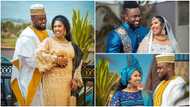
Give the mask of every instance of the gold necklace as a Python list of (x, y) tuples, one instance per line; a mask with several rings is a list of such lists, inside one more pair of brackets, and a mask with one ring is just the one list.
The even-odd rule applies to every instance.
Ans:
[(168, 38), (165, 36), (154, 36), (155, 39), (159, 41), (166, 41)]
[(54, 35), (53, 39), (54, 37), (54, 41), (55, 40), (59, 42), (61, 42), (65, 44), (66, 44), (70, 43), (65, 39), (67, 38), (59, 38)]

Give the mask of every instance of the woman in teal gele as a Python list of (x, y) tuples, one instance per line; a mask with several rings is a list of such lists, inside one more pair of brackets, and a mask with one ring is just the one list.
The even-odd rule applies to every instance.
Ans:
[(113, 97), (112, 96), (111, 106), (152, 106), (152, 98), (150, 93), (144, 90), (143, 91), (143, 87), (141, 83), (142, 77), (142, 71), (140, 67), (138, 66), (134, 66), (134, 65), (132, 66), (123, 68), (121, 72), (121, 76), (119, 86)]

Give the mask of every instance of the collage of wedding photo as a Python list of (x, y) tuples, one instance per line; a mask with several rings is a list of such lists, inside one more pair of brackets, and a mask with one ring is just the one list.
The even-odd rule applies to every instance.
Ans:
[(1, 0), (1, 95), (1, 106), (165, 106), (190, 106), (189, 99), (189, 49), (189, 0), (182, 1), (178, 0), (173, 1), (163, 0), (70, 0), (12, 0)]

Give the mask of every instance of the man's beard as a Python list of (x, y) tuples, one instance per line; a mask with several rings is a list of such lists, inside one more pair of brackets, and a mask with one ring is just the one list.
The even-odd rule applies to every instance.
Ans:
[(134, 26), (133, 24), (129, 24), (130, 28), (134, 30), (140, 26)]
[(42, 27), (39, 25), (34, 25), (35, 28), (39, 30), (45, 30), (46, 28), (46, 26)]
[(165, 80), (169, 79), (168, 78), (168, 76), (166, 75), (159, 77), (160, 81)]

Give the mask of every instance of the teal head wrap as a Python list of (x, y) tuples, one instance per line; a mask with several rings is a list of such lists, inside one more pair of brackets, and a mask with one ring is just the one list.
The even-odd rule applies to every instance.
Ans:
[(123, 68), (121, 72), (120, 73), (121, 77), (120, 82), (123, 86), (127, 86), (129, 79), (130, 81), (131, 76), (134, 72), (135, 71), (137, 70), (138, 71), (142, 74), (142, 71), (140, 67), (130, 66), (132, 67), (127, 67)]

